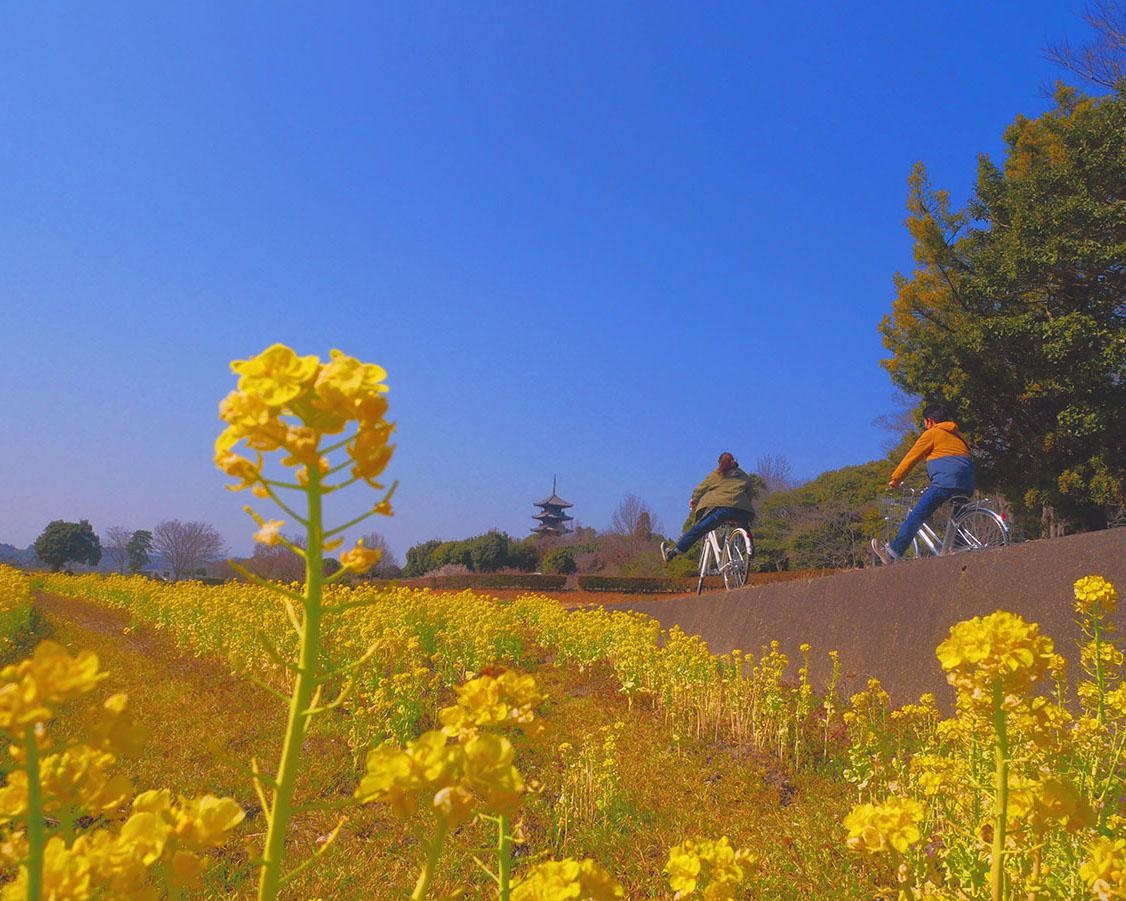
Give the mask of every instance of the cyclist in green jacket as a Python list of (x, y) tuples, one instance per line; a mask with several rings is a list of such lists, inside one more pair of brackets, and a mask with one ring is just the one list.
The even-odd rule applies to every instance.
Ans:
[(690, 508), (696, 511), (696, 522), (675, 544), (661, 543), (661, 554), (666, 563), (678, 554), (686, 552), (702, 536), (724, 522), (733, 521), (747, 527), (754, 521), (755, 513), (752, 503), (757, 489), (757, 479), (741, 470), (737, 461), (731, 453), (725, 452), (719, 456), (717, 468), (708, 474), (693, 492), (690, 501)]

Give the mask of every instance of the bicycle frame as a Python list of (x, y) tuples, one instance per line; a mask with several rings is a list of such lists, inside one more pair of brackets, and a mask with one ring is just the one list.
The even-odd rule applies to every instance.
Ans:
[[(912, 545), (916, 556), (930, 555), (937, 556), (946, 556), (960, 551), (984, 547), (963, 525), (970, 514), (985, 513), (995, 521), (1004, 536), (1003, 543), (1008, 543), (1010, 530), (1003, 517), (991, 508), (989, 499), (970, 500), (967, 496), (950, 498), (956, 504), (949, 517), (941, 540), (936, 530), (928, 522), (923, 522), (912, 539)], [(908, 510), (917, 503), (920, 493), (914, 489), (903, 488), (899, 500), (886, 503), (888, 509)], [(885, 515), (885, 521), (893, 528), (890, 515)], [(964, 547), (958, 547), (959, 538), (963, 541)], [(958, 500), (965, 501), (958, 505)]]
[[(750, 554), (745, 560), (745, 566), (750, 567), (750, 557), (754, 553), (753, 538), (749, 531), (740, 526), (733, 527), (731, 523), (724, 523), (709, 532), (703, 537), (699, 563), (699, 576), (697, 586), (697, 594), (701, 594), (705, 578), (710, 575), (724, 575), (725, 585), (730, 589), (728, 574), (738, 574), (742, 571), (734, 558), (730, 556), (725, 560), (724, 550), (736, 530), (744, 532), (746, 536)], [(740, 586), (746, 578), (745, 568), (737, 581)]]

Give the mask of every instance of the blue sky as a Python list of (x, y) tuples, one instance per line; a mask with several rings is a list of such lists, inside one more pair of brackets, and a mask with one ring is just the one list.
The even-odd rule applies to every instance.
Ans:
[(979, 152), (1001, 153), (1001, 132), (1017, 112), (1037, 116), (1059, 71), (1042, 57), (1046, 42), (1085, 39), (1081, 1), (714, 4), (530, 3), (24, 5), (7, 9), (0, 37), (0, 368), (7, 424), (0, 432), (0, 541), (25, 546), (56, 517), (144, 529), (167, 517), (215, 523), (236, 553), (249, 553), (252, 528), (210, 461), (218, 401), (234, 384), (226, 364), (277, 341), (326, 357), (331, 346), (388, 368), (399, 448), (389, 473), (400, 479), (396, 518), (377, 523), (397, 553), (427, 537), (458, 538), (497, 527), (522, 536), (555, 474), (579, 521), (602, 529), (627, 491), (645, 498), (670, 532), (682, 521), (688, 492), (727, 448), (749, 468), (761, 454), (783, 454), (802, 477), (884, 455), (886, 436), (872, 421), (894, 407), (877, 326), (893, 299), (892, 274), (913, 266), (904, 205), (909, 167), (923, 159), (935, 183), (965, 199)]

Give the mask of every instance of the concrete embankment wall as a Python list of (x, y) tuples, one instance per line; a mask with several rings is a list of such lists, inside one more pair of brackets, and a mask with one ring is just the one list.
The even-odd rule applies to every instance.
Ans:
[(934, 651), (957, 621), (1005, 609), (1036, 623), (1068, 660), (1073, 676), (1078, 670), (1077, 642), (1083, 637), (1074, 620), (1072, 584), (1079, 577), (1098, 573), (1114, 582), (1121, 598), (1115, 619), (1120, 648), (1126, 646), (1126, 527), (1050, 540), (1031, 541), (1006, 548), (906, 562), (892, 566), (851, 571), (829, 577), (671, 599), (607, 605), (608, 609), (633, 609), (656, 617), (666, 629), (675, 625), (704, 639), (715, 654), (738, 648), (758, 654), (760, 647), (777, 638), (792, 661), (800, 660), (799, 644), (810, 642), (812, 679), (821, 689), (829, 676), (828, 650), (839, 650), (843, 669), (841, 691), (847, 695), (864, 688), (870, 675), (880, 679), (895, 705), (915, 701), (922, 692), (933, 692), (946, 709), (953, 698)]

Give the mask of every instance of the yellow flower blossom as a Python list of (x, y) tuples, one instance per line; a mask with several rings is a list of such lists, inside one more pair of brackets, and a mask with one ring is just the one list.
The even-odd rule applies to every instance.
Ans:
[(1027, 622), (1017, 614), (999, 611), (986, 617), (975, 617), (953, 626), (947, 639), (938, 646), (936, 653), (941, 664), (948, 673), (947, 680), (960, 689), (979, 696), (994, 678), (999, 678), (1005, 693), (1021, 693), (1044, 674), (1053, 653), (1053, 644), (1050, 638), (1040, 635), (1038, 624)]
[(624, 889), (607, 871), (591, 858), (580, 861), (569, 858), (562, 861), (545, 861), (535, 866), (525, 874), (512, 890), (511, 895), (512, 901), (563, 901), (574, 898), (583, 901), (609, 901), (625, 897)]
[(1103, 901), (1126, 898), (1126, 838), (1112, 838), (1101, 836), (1087, 845), (1087, 859), (1079, 866), (1079, 873), (1091, 890), (1092, 896)]
[(736, 897), (735, 887), (742, 883), (755, 859), (749, 851), (732, 847), (727, 837), (716, 840), (701, 838), (687, 840), (669, 850), (669, 856), (664, 869), (675, 898), (687, 897), (702, 887), (703, 897), (717, 901)]
[(871, 854), (879, 853), (892, 849), (902, 853), (920, 838), (919, 824), (923, 817), (923, 806), (913, 799), (894, 796), (889, 796), (883, 804), (857, 804), (845, 818), (844, 825), (848, 831), (846, 843), (850, 850)]
[(276, 545), (280, 543), (280, 530), (284, 525), (284, 521), (278, 520), (269, 520), (263, 522), (258, 531), (254, 533), (253, 539), (258, 542), (265, 545)]
[(249, 360), (236, 360), (231, 363), (231, 370), (239, 375), (238, 384), (239, 391), (258, 399), (268, 407), (277, 408), (284, 406), (302, 394), (316, 379), (321, 364), (315, 355), (300, 357), (290, 348), (281, 344), (274, 344)]
[(1076, 611), (1084, 615), (1109, 615), (1115, 613), (1117, 601), (1117, 592), (1115, 586), (1103, 577), (1096, 575), (1091, 575), (1078, 579), (1074, 584), (1075, 606)]
[(357, 419), (367, 422), (373, 422), (382, 418), (386, 411), (387, 404), (383, 396), (388, 390), (384, 382), (388, 373), (381, 367), (374, 364), (366, 364), (335, 349), (331, 349), (329, 362), (323, 366), (316, 380), (317, 407), (346, 420)]
[(382, 550), (377, 548), (370, 549), (365, 547), (362, 539), (359, 539), (353, 549), (343, 552), (340, 556), (340, 561), (342, 566), (356, 573), (366, 572), (382, 558)]
[(377, 478), (387, 466), (395, 450), (395, 446), (388, 443), (394, 426), (383, 421), (373, 424), (363, 424), (346, 446), (348, 452), (354, 463), (351, 471), (353, 476), (371, 481)]

